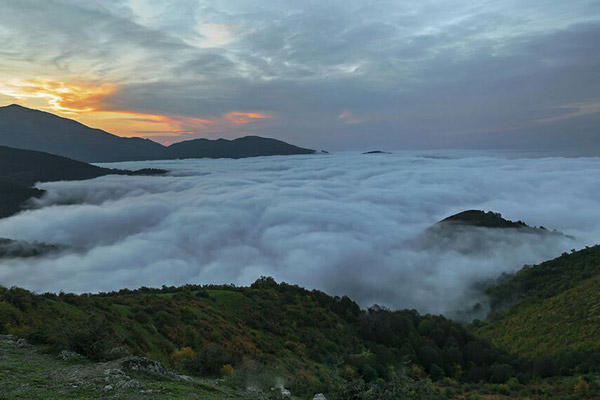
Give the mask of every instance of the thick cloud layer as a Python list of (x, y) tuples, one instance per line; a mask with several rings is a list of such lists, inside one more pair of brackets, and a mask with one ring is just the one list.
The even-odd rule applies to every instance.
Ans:
[[(472, 285), (523, 265), (551, 258), (573, 248), (600, 242), (600, 160), (596, 158), (531, 158), (509, 159), (501, 155), (445, 154), (402, 154), (365, 155), (349, 154), (275, 157), (234, 160), (191, 160), (111, 164), (115, 167), (139, 168), (149, 165), (170, 170), (170, 176), (156, 177), (107, 176), (88, 181), (39, 184), (49, 193), (38, 203), (39, 208), (0, 221), (0, 237), (68, 244), (74, 249), (60, 255), (32, 260), (5, 260), (0, 263), (0, 281), (4, 286), (16, 285), (39, 291), (104, 291), (128, 287), (216, 283), (248, 284), (263, 275), (336, 294), (348, 294), (365, 306), (376, 303), (396, 308), (416, 308), (423, 312), (450, 313), (473, 302)], [(415, 246), (415, 242), (427, 227), (450, 214), (472, 208), (498, 211), (507, 218), (558, 229), (577, 239), (514, 239), (512, 232), (490, 234), (495, 245), (487, 251), (470, 254), (449, 249)]]

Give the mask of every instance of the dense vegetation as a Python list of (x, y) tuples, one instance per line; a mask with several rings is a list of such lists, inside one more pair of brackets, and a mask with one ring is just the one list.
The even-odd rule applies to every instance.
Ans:
[(491, 299), (492, 311), (496, 312), (510, 305), (520, 305), (539, 301), (557, 295), (566, 290), (574, 287), (583, 281), (600, 274), (600, 244), (577, 251), (573, 250), (570, 254), (564, 253), (559, 257), (534, 266), (526, 266), (515, 274), (505, 276), (500, 283), (490, 288), (487, 293)]
[(504, 278), (502, 282), (488, 290), (492, 308), (491, 316), (487, 321), (473, 323), (473, 329), (478, 335), (489, 339), (495, 344), (513, 353), (532, 358), (534, 364), (542, 376), (578, 374), (590, 372), (600, 372), (600, 325), (597, 320), (600, 313), (600, 246), (595, 246), (579, 251), (574, 251), (538, 265), (525, 267), (516, 274)]
[[(598, 393), (600, 365), (598, 314), (600, 276), (592, 265), (597, 265), (599, 248), (595, 247), (563, 256), (538, 266), (526, 268), (490, 290), (492, 298), (510, 297), (515, 302), (508, 308), (497, 308), (489, 321), (474, 323), (469, 329), (441, 316), (421, 315), (414, 310), (392, 311), (376, 306), (363, 311), (348, 297), (334, 297), (263, 277), (249, 287), (188, 285), (182, 287), (144, 288), (97, 294), (35, 294), (20, 288), (0, 288), (0, 333), (11, 333), (56, 352), (66, 349), (80, 353), (92, 360), (109, 360), (120, 346), (126, 346), (132, 353), (158, 360), (183, 373), (208, 377), (221, 376), (241, 387), (256, 385), (267, 388), (281, 381), (296, 394), (307, 396), (320, 392), (328, 393), (328, 399), (434, 398), (440, 394), (451, 397), (468, 393), (542, 398), (549, 393), (562, 393), (560, 398), (592, 398)], [(557, 276), (561, 282), (558, 286), (552, 284)]]
[(378, 307), (363, 311), (347, 297), (332, 297), (318, 291), (309, 291), (292, 285), (278, 284), (269, 278), (263, 278), (250, 287), (204, 286), (164, 287), (160, 289), (145, 288), (93, 295), (53, 294), (37, 295), (19, 288), (0, 289), (0, 331), (18, 335), (56, 350), (70, 349), (96, 361), (106, 358), (114, 346), (125, 345), (134, 353), (151, 357), (191, 374), (207, 376), (225, 374), (280, 376), (295, 393), (342, 392), (358, 387), (373, 392), (384, 382), (406, 381), (405, 375), (441, 380), (448, 377), (465, 382), (489, 381), (498, 383), (523, 374), (528, 369), (521, 361), (478, 339), (460, 325), (440, 316), (420, 315), (415, 310), (391, 311)]

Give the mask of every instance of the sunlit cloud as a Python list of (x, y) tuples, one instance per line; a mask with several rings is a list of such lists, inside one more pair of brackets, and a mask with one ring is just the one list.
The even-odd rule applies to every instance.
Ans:
[(255, 120), (267, 119), (271, 117), (263, 113), (255, 112), (231, 112), (224, 114), (224, 118), (230, 121), (236, 125), (241, 125), (246, 124)]
[(337, 119), (344, 124), (349, 125), (353, 125), (362, 123), (365, 120), (355, 116), (349, 111), (344, 111), (338, 115)]
[(4, 83), (0, 82), (0, 93), (25, 103), (37, 99), (47, 103), (46, 108), (53, 111), (68, 113), (82, 113), (100, 110), (102, 107), (102, 100), (115, 92), (115, 85), (109, 83), (95, 84), (83, 82), (71, 82), (31, 79), (33, 80), (10, 80)]
[(0, 84), (0, 94), (21, 105), (39, 109), (75, 119), (87, 125), (100, 128), (121, 136), (143, 136), (148, 137), (181, 136), (197, 134), (203, 130), (206, 126), (214, 124), (213, 120), (202, 118), (174, 115), (153, 114), (130, 110), (113, 109), (106, 104), (106, 100), (116, 92), (117, 85), (110, 83), (102, 83), (98, 84), (78, 81), (56, 81), (31, 79), (33, 80), (11, 80)]

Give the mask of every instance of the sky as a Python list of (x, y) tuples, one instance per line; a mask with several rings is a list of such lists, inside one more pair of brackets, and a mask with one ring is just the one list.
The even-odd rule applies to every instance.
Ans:
[(49, 111), (122, 136), (144, 136), (166, 144), (196, 138), (232, 138), (250, 134), (273, 137), (314, 149), (351, 150), (430, 148), (479, 148), (545, 151), (597, 155), (600, 151), (600, 2), (596, 0), (456, 0), (452, 1), (416, 0), (241, 1), (165, 0), (0, 0), (0, 105), (14, 103)]
[[(600, 243), (600, 164), (597, 158), (510, 158), (495, 154), (457, 154), (437, 151), (368, 155), (347, 152), (325, 155), (280, 156), (239, 159), (197, 159), (107, 164), (111, 167), (135, 169), (150, 166), (170, 170), (166, 176), (106, 176), (90, 180), (38, 184), (48, 192), (34, 203), (33, 209), (0, 220), (2, 237), (67, 245), (62, 253), (26, 259), (4, 259), (0, 261), (0, 281), (6, 288), (14, 285), (41, 292), (91, 292), (117, 290), (128, 287), (218, 283), (248, 285), (263, 275), (311, 289), (316, 288), (332, 295), (348, 295), (365, 308), (375, 303), (395, 309), (410, 308), (453, 316), (483, 299), (475, 284), (497, 279), (501, 273), (514, 271), (523, 266), (551, 259), (566, 251)], [(574, 238), (478, 228), (460, 237), (457, 243), (425, 235), (426, 229), (445, 217), (470, 208), (500, 212), (506, 218), (564, 232)]]

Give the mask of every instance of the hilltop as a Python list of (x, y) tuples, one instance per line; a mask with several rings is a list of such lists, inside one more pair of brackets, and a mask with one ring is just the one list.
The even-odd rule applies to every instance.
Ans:
[(540, 246), (545, 245), (551, 245), (558, 248), (570, 245), (574, 238), (555, 230), (550, 230), (543, 227), (533, 227), (520, 220), (515, 222), (504, 218), (498, 212), (475, 210), (466, 210), (443, 219), (426, 229), (415, 241), (416, 247), (423, 250), (451, 250), (465, 254), (485, 256), (490, 251), (494, 251), (503, 247), (511, 249), (524, 243)]
[(522, 221), (515, 222), (505, 219), (504, 219), (500, 213), (490, 211), (486, 212), (481, 210), (467, 210), (448, 217), (437, 223), (437, 225), (445, 225), (452, 224), (468, 226), (472, 226), (490, 228), (512, 228), (519, 229), (529, 227)]
[(277, 155), (306, 154), (314, 154), (314, 150), (302, 148), (278, 140), (253, 136), (249, 136), (233, 140), (220, 139), (216, 140), (197, 139), (180, 142), (169, 146), (164, 146), (148, 139), (120, 137), (99, 129), (90, 128), (76, 121), (45, 112), (27, 108), (14, 104), (0, 108), (0, 145), (46, 152), (85, 162), (109, 162), (188, 158), (236, 158)]

